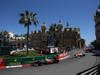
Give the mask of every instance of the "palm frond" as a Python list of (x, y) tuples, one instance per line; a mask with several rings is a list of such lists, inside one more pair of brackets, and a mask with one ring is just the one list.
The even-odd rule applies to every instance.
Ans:
[(19, 23), (24, 24), (26, 25), (24, 26), (34, 24), (36, 27), (38, 23), (39, 23), (37, 19), (36, 20), (36, 16), (37, 14), (32, 12), (26, 11), (25, 12), (20, 14), (21, 18), (19, 21)]

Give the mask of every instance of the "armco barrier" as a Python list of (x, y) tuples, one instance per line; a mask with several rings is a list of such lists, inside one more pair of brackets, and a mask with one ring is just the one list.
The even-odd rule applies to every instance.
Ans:
[(22, 63), (18, 61), (17, 58), (6, 58), (5, 60), (5, 64), (6, 66), (19, 65)]
[(19, 57), (17, 58), (6, 58), (5, 61), (5, 65), (8, 66), (16, 65), (27, 64), (31, 64), (34, 60), (36, 58), (32, 57)]
[(32, 56), (28, 57), (30, 56), (26, 57), (18, 57), (14, 58), (16, 57), (10, 58), (5, 58), (5, 65), (7, 66), (11, 66), (25, 64), (32, 64), (34, 60), (35, 61), (42, 60), (42, 59), (49, 58), (55, 58), (53, 57), (57, 56), (57, 54), (52, 54), (50, 55), (37, 56)]
[(4, 66), (5, 64), (5, 62), (3, 58), (0, 58), (0, 66)]
[(58, 59), (61, 60), (71, 57), (70, 56), (68, 53), (61, 53), (58, 55), (59, 54), (54, 54), (41, 56), (34, 56), (26, 57), (22, 57), (10, 58), (0, 59), (1, 62), (0, 69), (9, 68), (21, 67), (30, 66), (33, 62), (34, 61), (43, 60), (41, 59), (50, 58), (51, 59), (55, 57), (56, 56), (58, 56)]
[(0, 58), (0, 69), (2, 69), (6, 68), (5, 65), (5, 60), (2, 58)]

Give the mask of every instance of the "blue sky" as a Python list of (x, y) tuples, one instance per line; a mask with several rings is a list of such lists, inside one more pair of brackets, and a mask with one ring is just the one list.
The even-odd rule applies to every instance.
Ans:
[(60, 19), (61, 20), (64, 26), (67, 23), (65, 22), (69, 22), (71, 28), (72, 27), (79, 27), (81, 30), (81, 37), (85, 39), (86, 40), (86, 44), (88, 44), (92, 41), (95, 40), (95, 27), (94, 18), (95, 12), (97, 8), (100, 3), (100, 1), (98, 0), (0, 0), (0, 31), (5, 30), (12, 32), (16, 34), (24, 34), (26, 33), (26, 29), (23, 25), (19, 24), (20, 15), (19, 17), (19, 15), (20, 13), (25, 11), (26, 10), (33, 11), (31, 12), (36, 12), (38, 14), (37, 16), (39, 20), (39, 23), (37, 27), (33, 26), (30, 27), (30, 33), (32, 30), (36, 30), (40, 29), (41, 24), (45, 22), (46, 23), (48, 27), (53, 23), (58, 23)]

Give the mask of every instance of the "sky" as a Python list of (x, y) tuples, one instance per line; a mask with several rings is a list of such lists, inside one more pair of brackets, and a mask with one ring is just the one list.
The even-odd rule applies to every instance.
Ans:
[(19, 24), (20, 15), (19, 14), (27, 10), (32, 12), (36, 12), (37, 13), (37, 17), (39, 21), (39, 24), (36, 26), (32, 25), (31, 27), (30, 25), (30, 32), (36, 30), (40, 30), (41, 25), (44, 23), (49, 27), (51, 24), (55, 23), (59, 23), (59, 21), (60, 19), (64, 27), (66, 27), (66, 23), (68, 22), (70, 26), (70, 27), (74, 28), (75, 27), (79, 27), (80, 29), (81, 37), (86, 40), (86, 44), (88, 44), (94, 40), (95, 40), (95, 27), (94, 16), (99, 4), (100, 4), (100, 1), (98, 0), (0, 0), (0, 31), (2, 31), (6, 30), (10, 32), (13, 32), (15, 34), (25, 34), (26, 32), (26, 28), (23, 26), (25, 25)]

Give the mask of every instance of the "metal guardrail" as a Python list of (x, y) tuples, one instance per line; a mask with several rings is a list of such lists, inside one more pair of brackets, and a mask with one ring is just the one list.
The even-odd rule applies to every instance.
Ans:
[(32, 64), (34, 60), (35, 61), (39, 61), (47, 59), (45, 58), (51, 59), (55, 58), (55, 57), (59, 55), (57, 54), (50, 54), (50, 55), (36, 56), (22, 57), (14, 57), (10, 58), (12, 57), (6, 58), (4, 58), (4, 62), (3, 62), (5, 65), (6, 66), (18, 65), (25, 64)]
[(97, 65), (96, 65), (90, 68), (76, 74), (77, 75), (100, 75), (100, 64), (99, 64)]

